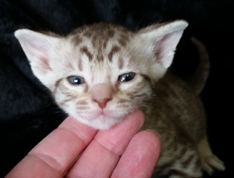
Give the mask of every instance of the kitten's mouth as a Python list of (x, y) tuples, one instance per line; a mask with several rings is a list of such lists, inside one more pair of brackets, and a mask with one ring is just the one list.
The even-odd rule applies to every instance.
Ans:
[(102, 121), (104, 121), (108, 119), (109, 117), (103, 113), (99, 115), (96, 119)]
[(99, 120), (104, 122), (104, 121), (112, 119), (119, 119), (119, 117), (108, 113), (109, 112), (104, 112), (103, 110), (99, 113), (101, 114), (96, 114), (98, 115), (94, 116), (93, 120)]
[(104, 121), (110, 119), (118, 119), (119, 117), (107, 111), (103, 110), (97, 110), (99, 111), (88, 112), (90, 113), (85, 113), (81, 114), (79, 111), (78, 115), (79, 115), (84, 119), (91, 121), (95, 120)]
[(101, 112), (99, 111), (100, 112), (83, 113), (82, 115), (80, 112), (78, 117), (74, 117), (76, 118), (81, 122), (86, 124), (94, 128), (102, 130), (108, 129), (112, 126), (121, 121), (123, 117), (118, 116), (106, 113), (102, 111)]

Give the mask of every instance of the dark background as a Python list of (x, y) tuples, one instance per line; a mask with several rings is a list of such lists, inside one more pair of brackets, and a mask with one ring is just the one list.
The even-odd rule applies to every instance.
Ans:
[(184, 78), (188, 78), (192, 74), (198, 63), (198, 55), (196, 49), (190, 41), (190, 37), (193, 36), (199, 39), (205, 44), (210, 55), (211, 63), (211, 69), (207, 84), (201, 96), (204, 102), (207, 113), (208, 131), (209, 138), (213, 151), (219, 158), (225, 162), (226, 167), (226, 171), (220, 173), (216, 173), (211, 177), (218, 178), (223, 178), (230, 177), (232, 166), (231, 162), (233, 158), (232, 133), (233, 127), (232, 122), (233, 118), (233, 103), (234, 99), (233, 94), (234, 48), (234, 0), (118, 0), (39, 0), (0, 0), (0, 177), (4, 177), (36, 144), (55, 128), (67, 116), (55, 106), (48, 92), (32, 74), (26, 58), (13, 34), (14, 31), (20, 28), (27, 28), (35, 30), (49, 30), (64, 35), (70, 32), (74, 29), (82, 25), (102, 21), (120, 24), (134, 31), (141, 28), (154, 23), (159, 22), (171, 21), (177, 19), (186, 19), (190, 24), (183, 37), (179, 45), (172, 68), (177, 74)]

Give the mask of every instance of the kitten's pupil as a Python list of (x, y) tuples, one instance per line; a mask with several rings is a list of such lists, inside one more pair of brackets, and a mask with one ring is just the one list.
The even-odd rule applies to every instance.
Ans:
[(126, 73), (119, 76), (118, 80), (122, 82), (126, 82), (131, 80), (135, 77), (135, 73), (131, 72), (130, 73)]
[(84, 83), (84, 78), (77, 76), (70, 76), (69, 78), (68, 76), (68, 81), (73, 85), (78, 85)]

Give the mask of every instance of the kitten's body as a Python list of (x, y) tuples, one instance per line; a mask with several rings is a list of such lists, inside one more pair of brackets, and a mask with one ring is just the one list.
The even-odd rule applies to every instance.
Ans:
[[(202, 44), (193, 38), (193, 41), (199, 49), (201, 60), (197, 70), (194, 75), (190, 80), (191, 82), (186, 82), (168, 71), (161, 80), (160, 79), (154, 87), (154, 93), (153, 98), (151, 101), (150, 107), (145, 107), (146, 119), (144, 129), (151, 129), (155, 131), (160, 135), (162, 142), (162, 149), (161, 158), (158, 163), (155, 171), (156, 173), (177, 175), (183, 177), (201, 177), (201, 171), (200, 160), (196, 146), (206, 134), (206, 125), (205, 112), (201, 101), (199, 95), (203, 87), (208, 76), (209, 63), (207, 54)], [(152, 119), (153, 116), (156, 119)]]
[[(140, 31), (135, 34), (121, 27), (112, 25), (102, 24), (97, 24), (80, 28), (66, 37), (62, 37), (54, 35), (48, 36), (26, 30), (19, 30), (16, 34), (31, 64), (32, 69), (34, 73), (41, 81), (46, 86), (51, 90), (56, 102), (62, 108), (69, 114), (80, 121), (90, 126), (100, 129), (106, 129), (121, 121), (124, 116), (135, 109), (140, 108), (144, 110), (146, 115), (146, 119), (144, 129), (151, 129), (155, 131), (160, 135), (162, 142), (162, 153), (156, 168), (156, 173), (160, 175), (169, 175), (170, 178), (183, 178), (202, 177), (201, 166), (200, 159), (202, 162), (202, 166), (207, 172), (212, 173), (214, 169), (224, 169), (222, 164), (212, 153), (207, 142), (205, 127), (205, 116), (203, 106), (198, 96), (202, 87), (198, 88), (196, 82), (192, 81), (191, 87), (183, 81), (166, 71), (172, 61), (175, 48), (187, 24), (181, 20), (170, 24), (160, 24), (149, 27)], [(196, 45), (200, 43), (195, 41)]]
[(197, 152), (196, 147), (205, 134), (205, 116), (203, 106), (201, 102), (188, 85), (187, 85), (181, 80), (168, 72), (156, 85), (154, 98), (152, 101), (151, 107), (147, 108), (146, 121), (144, 127), (146, 129), (151, 129), (157, 132), (160, 136), (162, 143), (162, 147), (161, 158), (160, 158), (155, 171), (166, 174), (184, 174), (184, 177), (201, 177), (201, 169)]

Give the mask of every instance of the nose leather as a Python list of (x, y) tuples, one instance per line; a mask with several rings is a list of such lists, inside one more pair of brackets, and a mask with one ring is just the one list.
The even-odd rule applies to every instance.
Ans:
[(99, 83), (99, 84), (94, 85), (91, 92), (92, 100), (98, 104), (101, 109), (105, 108), (108, 101), (112, 100), (112, 91), (111, 87), (107, 84), (103, 83)]

